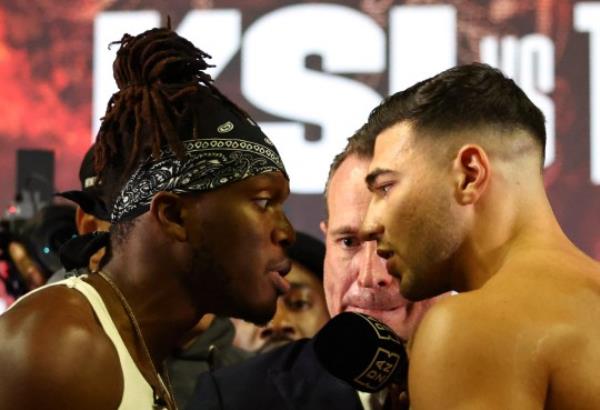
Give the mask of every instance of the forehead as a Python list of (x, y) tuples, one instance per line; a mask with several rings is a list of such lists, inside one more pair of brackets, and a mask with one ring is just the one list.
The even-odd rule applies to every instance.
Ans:
[(234, 182), (228, 185), (224, 186), (231, 190), (247, 190), (276, 189), (289, 190), (289, 182), (282, 173), (277, 171), (278, 172), (267, 172), (246, 178), (240, 181)]
[(343, 225), (352, 226), (358, 228), (362, 222), (367, 210), (371, 195), (366, 186), (365, 179), (370, 161), (368, 159), (360, 158), (355, 155), (352, 155), (344, 160), (331, 179), (328, 190), (328, 205), (329, 217), (328, 224), (330, 229), (335, 229)]
[(415, 132), (412, 127), (408, 122), (402, 122), (386, 129), (377, 136), (375, 146), (374, 155), (369, 168), (370, 171), (377, 169), (389, 170), (393, 170), (410, 161), (417, 153), (415, 136)]
[(298, 286), (308, 286), (317, 289), (322, 288), (322, 283), (315, 273), (312, 272), (305, 267), (301, 264), (297, 263), (296, 261), (292, 261), (292, 268), (290, 272), (286, 275), (286, 279), (293, 285)]

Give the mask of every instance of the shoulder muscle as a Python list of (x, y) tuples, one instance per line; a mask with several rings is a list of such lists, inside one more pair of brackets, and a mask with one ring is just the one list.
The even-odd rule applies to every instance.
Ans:
[(439, 302), (425, 316), (415, 336), (410, 355), (409, 385), (411, 400), (415, 409), (444, 408), (476, 409), (537, 408), (543, 403), (545, 384), (530, 383), (536, 370), (527, 356), (527, 341), (521, 342), (515, 340), (517, 330), (501, 310), (489, 309), (486, 303), (480, 305), (472, 295), (459, 295)]
[(20, 303), (0, 317), (0, 372), (2, 379), (0, 386), (0, 403), (11, 403), (15, 408), (24, 409), (80, 409), (116, 409), (120, 400), (122, 389), (122, 374), (116, 350), (97, 322), (89, 303), (76, 291), (61, 286), (38, 292)]

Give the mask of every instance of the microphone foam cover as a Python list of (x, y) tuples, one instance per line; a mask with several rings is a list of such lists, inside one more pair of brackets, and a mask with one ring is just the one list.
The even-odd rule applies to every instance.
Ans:
[(314, 348), (317, 357), (325, 369), (338, 378), (343, 380), (352, 385), (355, 389), (367, 392), (377, 392), (393, 381), (406, 379), (408, 368), (408, 359), (402, 341), (389, 327), (371, 316), (352, 312), (343, 312), (330, 320), (314, 337)]

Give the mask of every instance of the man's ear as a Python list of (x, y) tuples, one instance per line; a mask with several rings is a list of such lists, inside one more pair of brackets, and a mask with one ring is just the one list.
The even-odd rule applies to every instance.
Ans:
[(473, 144), (469, 144), (461, 147), (457, 154), (453, 163), (453, 173), (455, 176), (455, 188), (456, 198), (460, 204), (467, 205), (476, 203), (486, 189), (490, 180), (491, 174), (491, 168), (489, 159), (485, 151), (481, 146)]
[(163, 231), (169, 236), (178, 241), (187, 241), (188, 234), (183, 222), (184, 202), (180, 196), (174, 193), (161, 191), (154, 195), (150, 205), (150, 213), (155, 220), (159, 223)]
[(98, 230), (98, 221), (93, 215), (85, 213), (82, 208), (78, 206), (76, 210), (75, 216), (76, 228), (79, 235), (82, 235), (94, 232)]
[(320, 222), (319, 226), (324, 236), (326, 236), (327, 232), (327, 222), (328, 221), (324, 220)]

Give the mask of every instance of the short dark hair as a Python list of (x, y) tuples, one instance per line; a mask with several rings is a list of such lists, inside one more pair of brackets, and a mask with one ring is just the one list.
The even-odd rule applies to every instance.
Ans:
[(416, 131), (426, 131), (434, 135), (439, 135), (444, 133), (493, 127), (503, 131), (525, 130), (538, 142), (542, 149), (542, 161), (546, 142), (545, 121), (543, 114), (517, 85), (500, 71), (485, 64), (473, 63), (455, 67), (414, 85), (407, 89), (389, 96), (370, 113), (365, 132), (375, 137), (382, 132), (400, 122), (408, 121)]
[(371, 159), (373, 155), (375, 138), (376, 134), (367, 133), (367, 124), (363, 124), (352, 136), (348, 138), (347, 143), (343, 151), (335, 156), (331, 164), (324, 191), (325, 203), (327, 210), (327, 198), (329, 185), (333, 175), (341, 165), (349, 156), (354, 155), (362, 159)]

